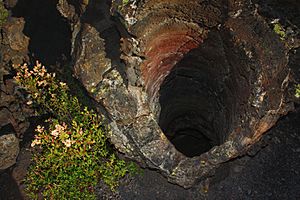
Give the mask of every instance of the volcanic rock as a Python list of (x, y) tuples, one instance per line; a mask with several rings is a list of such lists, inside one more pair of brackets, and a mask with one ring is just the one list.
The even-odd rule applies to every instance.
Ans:
[[(280, 116), (284, 115), (294, 107), (287, 97), (287, 87), (290, 80), (290, 74), (287, 66), (290, 47), (274, 32), (271, 24), (258, 14), (255, 5), (247, 1), (211, 1), (160, 0), (132, 1), (125, 5), (115, 0), (111, 8), (100, 5), (105, 4), (91, 0), (77, 23), (80, 28), (74, 40), (74, 51), (73, 60), (75, 72), (92, 97), (106, 108), (111, 128), (110, 139), (119, 151), (143, 165), (158, 170), (172, 182), (190, 188), (196, 181), (213, 174), (220, 165), (246, 153), (250, 147), (260, 139), (262, 135), (274, 125)], [(119, 33), (119, 41), (122, 41), (122, 55), (118, 55), (118, 48), (111, 48), (111, 41), (116, 42), (116, 29)], [(113, 13), (114, 20), (109, 16), (108, 9)], [(119, 62), (121, 57), (125, 63)]]

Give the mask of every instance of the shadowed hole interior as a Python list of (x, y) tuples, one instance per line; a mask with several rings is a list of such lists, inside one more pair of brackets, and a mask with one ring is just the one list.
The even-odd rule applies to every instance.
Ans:
[[(171, 70), (160, 86), (159, 93), (159, 103), (160, 107), (159, 118), (159, 124), (163, 132), (179, 151), (189, 157), (197, 156), (208, 151), (214, 146), (222, 144), (227, 138), (228, 134), (231, 130), (234, 120), (237, 116), (236, 108), (242, 103), (236, 103), (243, 99), (242, 91), (246, 96), (248, 91), (240, 77), (235, 74), (235, 67), (245, 67), (237, 63), (240, 59), (236, 52), (232, 52), (233, 47), (228, 47), (218, 32), (212, 32), (206, 40), (199, 47), (188, 52)], [(246, 82), (248, 77), (244, 76)], [(237, 99), (237, 95), (242, 96)]]
[(180, 65), (185, 61), (181, 61), (179, 65), (175, 66), (170, 74), (166, 78), (160, 88), (160, 102), (161, 110), (159, 120), (160, 125), (164, 133), (179, 151), (189, 157), (197, 156), (207, 151), (214, 146), (220, 143), (219, 139), (212, 125), (214, 114), (213, 101), (213, 96), (209, 94), (212, 89), (209, 85), (204, 74), (199, 73), (198, 77), (194, 70), (198, 70), (196, 65), (188, 67)]

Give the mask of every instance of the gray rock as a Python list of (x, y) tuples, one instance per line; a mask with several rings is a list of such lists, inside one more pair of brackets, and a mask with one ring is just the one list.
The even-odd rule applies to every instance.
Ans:
[(8, 134), (0, 137), (0, 169), (3, 170), (7, 168), (8, 168), (16, 163), (16, 159), (19, 153), (19, 139), (14, 135), (16, 134)]

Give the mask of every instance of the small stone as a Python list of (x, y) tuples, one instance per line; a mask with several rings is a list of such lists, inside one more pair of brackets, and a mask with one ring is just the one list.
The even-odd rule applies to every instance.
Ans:
[(19, 141), (15, 134), (8, 134), (0, 137), (0, 170), (2, 170), (8, 168), (16, 163), (16, 159), (19, 153)]

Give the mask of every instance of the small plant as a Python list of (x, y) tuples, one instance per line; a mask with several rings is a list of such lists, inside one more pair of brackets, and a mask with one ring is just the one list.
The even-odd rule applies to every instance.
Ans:
[(6, 21), (8, 16), (9, 15), (7, 10), (5, 8), (3, 4), (3, 0), (0, 0), (0, 29), (1, 29), (3, 25)]
[(300, 98), (300, 84), (297, 84), (295, 90), (295, 96), (296, 98)]
[(285, 30), (280, 23), (276, 22), (278, 23), (275, 23), (273, 29), (275, 33), (279, 35), (281, 40), (285, 40), (286, 36)]
[(37, 125), (35, 138), (31, 144), (34, 149), (33, 154), (33, 163), (29, 170), (25, 180), (27, 192), (32, 199), (38, 199), (40, 195), (44, 199), (95, 199), (94, 189), (100, 178), (113, 190), (118, 184), (119, 179), (123, 177), (130, 172), (134, 173), (136, 169), (134, 163), (127, 163), (123, 160), (118, 159), (110, 148), (106, 135), (109, 130), (103, 123), (103, 118), (87, 107), (83, 108), (76, 97), (70, 95), (66, 84), (57, 80), (54, 74), (48, 73), (45, 68), (38, 62), (31, 71), (25, 63), (23, 66), (14, 67), (17, 72), (15, 79), (17, 83), (25, 88), (29, 95), (28, 104), (36, 108), (38, 112), (49, 113), (52, 117), (47, 120), (48, 125), (47, 128)]

